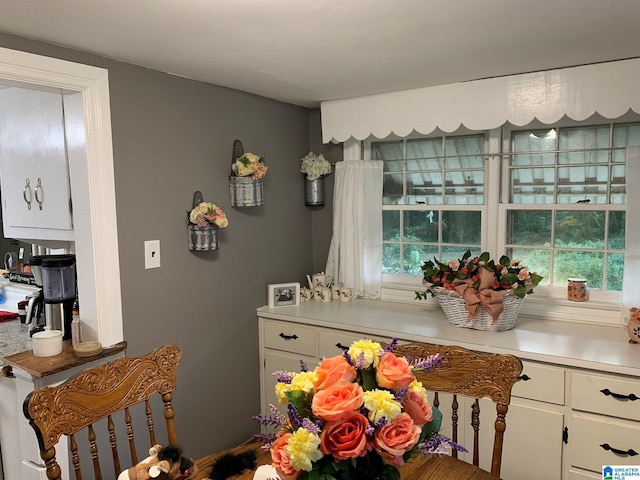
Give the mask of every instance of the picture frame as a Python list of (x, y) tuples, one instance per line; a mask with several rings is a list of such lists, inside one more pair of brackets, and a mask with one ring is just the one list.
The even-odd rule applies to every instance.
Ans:
[(292, 283), (268, 284), (268, 304), (269, 308), (274, 308), (288, 306), (298, 306), (300, 303), (300, 282), (290, 282)]

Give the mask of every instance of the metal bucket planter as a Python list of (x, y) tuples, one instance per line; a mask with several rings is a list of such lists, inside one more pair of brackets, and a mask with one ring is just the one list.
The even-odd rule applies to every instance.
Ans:
[(325, 201), (324, 178), (323, 175), (317, 179), (313, 180), (308, 180), (305, 175), (304, 183), (305, 197), (305, 204), (308, 206), (324, 206)]
[(190, 251), (208, 251), (217, 250), (218, 246), (218, 232), (219, 228), (214, 224), (208, 224), (203, 227), (193, 224), (188, 224), (188, 245)]
[(231, 202), (231, 207), (249, 207), (264, 205), (263, 184), (263, 179), (255, 179), (248, 177), (230, 176), (229, 179)]

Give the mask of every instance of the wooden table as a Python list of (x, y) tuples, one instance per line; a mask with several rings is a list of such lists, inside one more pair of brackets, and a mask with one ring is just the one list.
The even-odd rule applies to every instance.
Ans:
[[(419, 454), (415, 456), (403, 466), (399, 468), (402, 480), (498, 480), (495, 476), (470, 464), (446, 455), (436, 456), (426, 459), (421, 458)], [(257, 451), (257, 466), (270, 464), (271, 460), (269, 452), (260, 449), (261, 443), (251, 440), (239, 446), (203, 458), (197, 461), (200, 470), (194, 480), (206, 480), (211, 471), (211, 467), (220, 456), (228, 453), (237, 454), (252, 449)], [(228, 480), (253, 480), (254, 471), (247, 471), (232, 477)]]

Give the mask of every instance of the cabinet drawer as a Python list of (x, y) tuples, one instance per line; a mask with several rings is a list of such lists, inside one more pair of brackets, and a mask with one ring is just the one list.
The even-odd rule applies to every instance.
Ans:
[(633, 422), (585, 414), (574, 414), (571, 419), (568, 444), (570, 465), (576, 467), (582, 468), (600, 473), (603, 465), (640, 465), (640, 457), (626, 454), (617, 454), (611, 450), (607, 450), (601, 446), (607, 444), (612, 448), (625, 452), (631, 450), (640, 453), (640, 424)]
[(318, 358), (338, 356), (345, 350), (341, 347), (349, 347), (355, 341), (365, 338), (369, 338), (375, 341), (382, 341), (389, 343), (392, 339), (381, 337), (372, 337), (361, 333), (351, 332), (344, 332), (320, 331), (318, 335)]
[[(640, 420), (640, 382), (606, 375), (591, 375), (580, 373), (572, 373), (571, 404), (573, 409), (591, 412), (633, 420)], [(634, 401), (626, 397), (633, 394), (639, 399)], [(615, 398), (619, 395), (624, 398)]]
[(264, 320), (264, 344), (265, 348), (273, 349), (315, 357), (315, 333), (312, 328), (296, 324), (281, 322), (273, 322)]
[(565, 405), (565, 370), (561, 368), (544, 365), (523, 361), (523, 366), (522, 379), (515, 384), (511, 394), (515, 397), (523, 398), (561, 405)]

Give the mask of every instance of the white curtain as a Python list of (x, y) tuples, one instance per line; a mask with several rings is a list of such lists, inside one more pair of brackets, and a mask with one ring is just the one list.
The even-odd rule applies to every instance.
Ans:
[(370, 298), (380, 298), (382, 271), (382, 201), (383, 169), (382, 161), (346, 160), (336, 164), (333, 209), (333, 234), (326, 267), (326, 273), (331, 274), (335, 282), (340, 282), (351, 288), (355, 288), (359, 296)]

